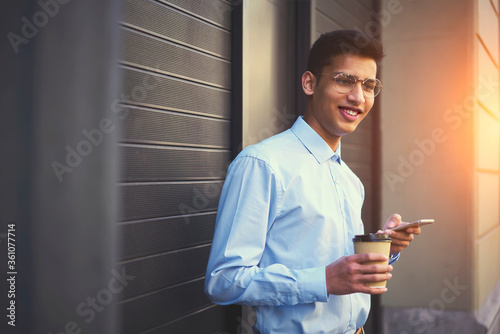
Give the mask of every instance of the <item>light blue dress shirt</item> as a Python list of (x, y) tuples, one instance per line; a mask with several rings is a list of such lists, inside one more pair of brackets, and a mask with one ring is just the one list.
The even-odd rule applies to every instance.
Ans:
[(359, 179), (340, 158), (340, 145), (335, 153), (327, 144), (300, 116), (291, 129), (244, 149), (230, 165), (220, 200), (213, 242), (206, 274), (205, 291), (213, 303), (252, 305), (257, 317), (253, 330), (258, 333), (352, 333), (364, 324), (368, 316), (370, 305), (370, 296), (366, 294), (328, 295), (326, 290), (325, 267), (343, 256), (354, 254), (352, 239), (355, 235), (364, 233), (361, 212), (364, 196), (364, 188)]

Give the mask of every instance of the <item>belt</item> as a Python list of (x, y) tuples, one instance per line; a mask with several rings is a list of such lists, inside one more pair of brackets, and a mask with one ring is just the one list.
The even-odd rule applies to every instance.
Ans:
[(356, 334), (365, 334), (364, 328), (362, 327), (358, 329), (355, 333)]

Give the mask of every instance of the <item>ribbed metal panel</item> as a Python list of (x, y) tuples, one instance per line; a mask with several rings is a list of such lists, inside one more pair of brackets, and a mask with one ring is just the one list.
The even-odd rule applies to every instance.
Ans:
[(205, 20), (209, 21), (221, 27), (229, 30), (231, 27), (231, 5), (228, 1), (220, 0), (198, 0), (194, 1), (176, 0), (158, 0), (170, 6), (175, 6)]
[(122, 56), (119, 63), (122, 82), (120, 110), (116, 109), (120, 122), (117, 134), (120, 142), (117, 148), (121, 158), (121, 175), (118, 188), (122, 208), (118, 219), (117, 230), (120, 241), (118, 270), (123, 269), (129, 277), (133, 277), (121, 294), (120, 309), (123, 333), (219, 333), (228, 329), (228, 308), (213, 307), (203, 292), (204, 276), (214, 229), (218, 201), (231, 155), (231, 61), (230, 29), (231, 6), (227, 1), (215, 0), (190, 1), (186, 0), (124, 0), (121, 24), (122, 38)]
[[(126, 299), (154, 291), (166, 288), (191, 280), (203, 277), (208, 259), (210, 248), (210, 244), (189, 249), (176, 251), (168, 253), (139, 259), (127, 262), (123, 264), (126, 270), (127, 275), (135, 276), (133, 283), (126, 289), (124, 289), (123, 296)], [(120, 267), (117, 271), (121, 271)]]
[(128, 104), (196, 114), (228, 119), (230, 118), (230, 92), (224, 90), (203, 85), (175, 78), (130, 68), (125, 68), (122, 70), (123, 90), (123, 102)]
[(165, 40), (134, 30), (123, 28), (123, 59), (124, 63), (138, 66), (158, 72), (181, 77), (222, 88), (230, 89), (230, 62)]
[[(189, 282), (178, 286), (163, 290), (137, 298), (123, 304), (123, 320), (122, 333), (127, 334), (133, 334), (145, 331), (173, 321), (205, 308), (211, 304), (206, 296), (202, 293), (204, 282), (203, 278), (195, 281)], [(199, 324), (200, 333), (203, 333), (204, 324)]]
[(127, 26), (134, 27), (178, 43), (184, 45), (227, 59), (231, 58), (230, 39), (230, 32), (206, 23), (194, 17), (189, 16), (184, 13), (166, 5), (147, 0), (123, 1), (123, 24)]
[(144, 147), (135, 145), (133, 146), (121, 146), (120, 149), (124, 162), (123, 169), (123, 181), (160, 181), (187, 180), (220, 179), (224, 177), (230, 160), (230, 151), (172, 148)]
[(119, 136), (123, 142), (132, 143), (155, 144), (197, 147), (226, 149), (230, 148), (229, 138), (231, 125), (229, 121), (170, 112), (163, 112), (156, 110), (140, 108), (127, 107), (123, 109), (124, 117), (120, 131)]
[(123, 241), (118, 253), (119, 260), (127, 260), (150, 255), (158, 253), (162, 253), (184, 248), (197, 246), (209, 243), (212, 239), (216, 215), (215, 211), (210, 213), (193, 214), (180, 217), (156, 219), (152, 220), (138, 221), (124, 224), (120, 224), (117, 228), (117, 233)]
[(319, 12), (330, 20), (348, 29), (352, 29), (354, 27), (363, 28), (364, 24), (370, 20), (369, 12), (366, 8), (362, 6), (356, 1), (342, 1), (337, 0), (333, 1), (316, 1), (316, 7)]
[(207, 181), (205, 182), (187, 182), (153, 183), (126, 184), (119, 186), (119, 192), (122, 198), (123, 208), (121, 214), (120, 221), (136, 220), (143, 219), (182, 215), (202, 212), (215, 211), (217, 208), (220, 192), (224, 181)]
[(187, 333), (232, 333), (225, 331), (221, 331), (226, 325), (227, 321), (234, 321), (234, 319), (228, 319), (227, 307), (225, 307), (212, 305), (201, 311), (175, 321), (164, 326), (161, 326), (143, 333), (146, 334), (155, 334), (176, 333), (180, 334)]

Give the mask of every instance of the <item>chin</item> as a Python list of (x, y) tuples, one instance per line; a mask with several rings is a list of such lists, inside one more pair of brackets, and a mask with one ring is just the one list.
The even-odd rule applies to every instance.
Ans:
[(342, 129), (342, 131), (340, 131), (344, 134), (342, 135), (346, 135), (349, 134), (353, 132), (357, 129), (357, 124), (356, 126)]

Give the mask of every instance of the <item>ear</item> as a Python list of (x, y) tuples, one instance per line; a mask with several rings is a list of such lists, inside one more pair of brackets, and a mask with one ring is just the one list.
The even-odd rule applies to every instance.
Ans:
[(309, 71), (307, 71), (303, 73), (302, 78), (302, 88), (305, 94), (309, 96), (313, 95), (315, 88), (316, 83), (316, 79), (314, 75)]

